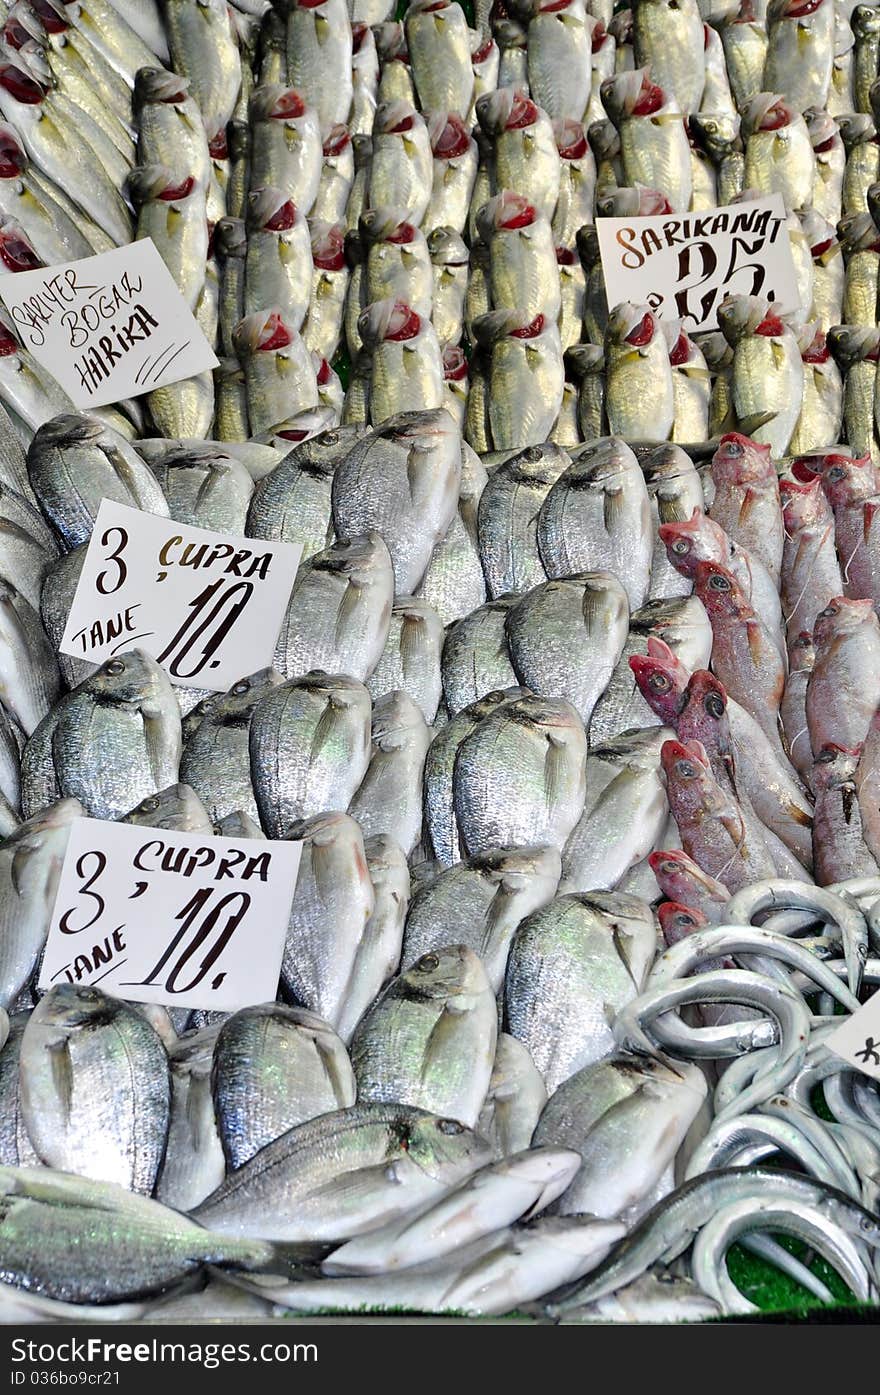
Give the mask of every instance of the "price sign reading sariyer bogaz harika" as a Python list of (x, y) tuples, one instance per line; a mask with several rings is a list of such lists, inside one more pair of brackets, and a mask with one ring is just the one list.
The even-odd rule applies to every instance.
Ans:
[(148, 238), (86, 259), (0, 278), (0, 298), (8, 310), (22, 344), (56, 380), (79, 409), (89, 409), (132, 398), (213, 369), (219, 362), (152, 241)]
[(101, 503), (60, 647), (61, 652), (96, 664), (128, 649), (140, 648), (160, 662), (176, 685), (224, 691), (242, 677), (272, 664), (278, 634), (286, 611), (303, 548), (298, 544), (234, 537), (186, 525), (104, 499)]
[(39, 979), (42, 991), (61, 983), (94, 984), (113, 996), (134, 1001), (230, 1012), (275, 998), (302, 844), (295, 842), (214, 837), (80, 817), (72, 825)]

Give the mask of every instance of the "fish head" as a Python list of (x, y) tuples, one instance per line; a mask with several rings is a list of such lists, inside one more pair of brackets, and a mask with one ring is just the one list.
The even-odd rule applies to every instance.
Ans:
[(695, 113), (688, 117), (688, 130), (691, 138), (715, 164), (719, 164), (722, 160), (730, 155), (741, 151), (740, 118), (737, 114), (711, 114)]
[(817, 655), (837, 640), (856, 633), (865, 625), (875, 628), (878, 624), (873, 599), (852, 599), (840, 596), (832, 599), (816, 618), (813, 631), (813, 639), (816, 647)]
[(442, 1002), (447, 1004), (448, 1010), (454, 1013), (469, 1011), (479, 998), (488, 991), (488, 981), (481, 960), (467, 945), (454, 945), (429, 951), (397, 979), (397, 989), (401, 996), (415, 1002)]
[(846, 372), (857, 363), (867, 361), (877, 362), (880, 357), (880, 330), (869, 326), (832, 325), (827, 332), (827, 343), (841, 371)]
[(560, 159), (572, 161), (582, 160), (589, 154), (590, 150), (585, 129), (582, 123), (570, 118), (563, 118), (553, 122), (554, 137)]
[(505, 190), (489, 200), (477, 213), (477, 227), (480, 236), (488, 245), (497, 232), (518, 230), (533, 225), (536, 221), (538, 216), (536, 208), (523, 196), (512, 191)]
[(467, 357), (460, 345), (447, 344), (443, 349), (442, 358), (444, 381), (455, 383), (463, 383), (467, 381), (469, 374), (469, 366)]
[(498, 65), (500, 61), (500, 48), (491, 34), (477, 29), (471, 31), (470, 43), (471, 47), (471, 63), (476, 75), (480, 69), (484, 69), (487, 74), (493, 74), (497, 79)]
[(480, 126), (488, 137), (495, 138), (508, 129), (508, 122), (512, 119), (515, 107), (521, 111), (523, 101), (531, 100), (512, 86), (505, 86), (483, 94), (476, 100), (475, 113)]
[(821, 486), (832, 509), (845, 508), (873, 497), (878, 489), (877, 473), (870, 455), (852, 457), (829, 451), (819, 459), (821, 474)]
[(215, 695), (212, 705), (212, 712), (219, 720), (232, 722), (241, 721), (246, 723), (258, 702), (274, 687), (284, 682), (282, 676), (271, 668), (267, 667), (239, 679), (224, 693)]
[(388, 241), (402, 244), (412, 242), (415, 236), (415, 228), (408, 220), (407, 210), (401, 207), (381, 206), (366, 210), (359, 219), (358, 230), (365, 244)]
[(345, 268), (345, 256), (344, 243), (345, 229), (342, 223), (332, 224), (325, 221), (315, 220), (310, 223), (310, 236), (313, 264), (316, 269), (339, 272)]
[(727, 485), (740, 486), (775, 481), (776, 475), (772, 463), (769, 445), (757, 442), (739, 432), (730, 432), (721, 437), (718, 447), (712, 457), (711, 466), (712, 477), (716, 486)]
[(725, 567), (714, 561), (698, 562), (694, 575), (695, 592), (705, 607), (710, 619), (725, 618), (740, 619), (749, 609), (741, 589), (734, 575)]
[(600, 98), (608, 116), (615, 125), (619, 126), (624, 119), (636, 117), (650, 117), (668, 109), (668, 98), (663, 88), (651, 80), (649, 67), (620, 72), (604, 80), (600, 86)]
[(395, 1126), (399, 1149), (424, 1173), (436, 1181), (450, 1186), (492, 1161), (494, 1154), (490, 1143), (455, 1119), (443, 1118), (418, 1110), (401, 1107), (400, 1117)]
[(848, 792), (854, 796), (857, 791), (853, 779), (858, 765), (861, 747), (847, 748), (835, 743), (825, 743), (815, 759), (810, 774), (810, 785), (814, 795), (827, 794), (833, 791)]
[(857, 4), (851, 12), (850, 21), (856, 39), (866, 39), (880, 34), (880, 13), (874, 5), (864, 4)]
[(780, 495), (783, 507), (783, 516), (786, 533), (790, 536), (803, 529), (827, 526), (830, 521), (830, 513), (827, 501), (823, 493), (821, 480), (818, 474), (810, 480), (804, 483), (795, 478), (780, 480)]
[(796, 115), (793, 108), (780, 93), (761, 92), (746, 100), (741, 111), (741, 128), (745, 138), (760, 132), (775, 132), (792, 123)]
[(624, 302), (617, 305), (610, 311), (605, 334), (605, 346), (606, 354), (612, 349), (635, 356), (647, 354), (656, 337), (663, 334), (659, 327), (660, 323), (649, 306)]
[(651, 637), (648, 642), (648, 653), (644, 655), (636, 654), (631, 656), (628, 661), (639, 691), (654, 713), (664, 721), (674, 726), (683, 700), (688, 674), (670, 648), (661, 640)]
[(373, 136), (408, 136), (416, 127), (424, 125), (423, 119), (410, 104), (401, 99), (380, 104), (376, 109), (373, 128)]
[(704, 669), (695, 671), (689, 680), (676, 726), (679, 739), (683, 741), (699, 741), (706, 750), (717, 754), (729, 767), (731, 774), (734, 778), (734, 748), (730, 735), (727, 711), (727, 694), (724, 687), (714, 674)]
[(41, 999), (33, 1011), (32, 1021), (46, 1027), (50, 1027), (65, 1035), (79, 1029), (93, 1029), (106, 1025), (113, 1020), (124, 1007), (119, 1001), (106, 995), (96, 986), (64, 983), (54, 985)]
[(581, 381), (591, 375), (600, 375), (604, 376), (605, 368), (604, 350), (600, 345), (582, 343), (570, 347), (565, 353), (565, 364), (575, 378)]
[(794, 331), (803, 362), (810, 365), (820, 365), (828, 363), (831, 358), (831, 353), (827, 343), (826, 336), (819, 323), (814, 321), (796, 327)]
[(839, 246), (835, 229), (816, 209), (812, 208), (801, 212), (800, 217), (801, 226), (810, 248), (811, 255), (814, 261), (818, 261), (830, 253)]
[(788, 652), (790, 674), (801, 671), (808, 671), (813, 668), (815, 660), (815, 648), (812, 633), (802, 630), (791, 643)]
[(6, 123), (0, 123), (0, 179), (18, 178), (27, 168), (29, 163), (27, 155), (15, 129)]
[(250, 232), (260, 231), (283, 232), (288, 231), (303, 219), (293, 201), (280, 189), (271, 185), (249, 190), (246, 214), (246, 226)]
[[(501, 339), (528, 329), (529, 323), (527, 315), (518, 309), (503, 308), (490, 311), (475, 317), (472, 323), (474, 338), (479, 346), (488, 349)], [(537, 318), (543, 322), (543, 316), (538, 316)]]
[(806, 108), (803, 114), (813, 150), (815, 155), (826, 155), (837, 149), (842, 150), (842, 140), (837, 122), (825, 109), (816, 107)]
[(470, 130), (460, 115), (454, 112), (431, 112), (427, 118), (428, 132), (433, 155), (436, 160), (449, 161), (463, 156), (473, 149), (476, 153)]
[(696, 931), (708, 925), (708, 918), (700, 910), (689, 907), (681, 903), (667, 900), (658, 907), (657, 914), (662, 934), (667, 947), (671, 947)]
[(277, 307), (258, 310), (248, 315), (238, 322), (233, 331), (233, 344), (239, 357), (248, 358), (258, 352), (276, 352), (290, 346), (294, 341), (295, 331), (285, 323), (282, 311)]
[(340, 123), (336, 123), (324, 134), (322, 144), (322, 154), (325, 159), (339, 159), (352, 146), (352, 138), (346, 126)]
[(880, 233), (871, 212), (867, 210), (860, 210), (842, 217), (837, 224), (837, 233), (843, 253), (847, 256), (860, 251), (880, 251)]
[(394, 20), (387, 20), (373, 28), (377, 53), (382, 66), (397, 59), (403, 59), (408, 65), (409, 57), (404, 26), (402, 22)]
[(666, 196), (659, 190), (636, 184), (630, 187), (622, 187), (608, 191), (596, 198), (596, 211), (599, 216), (624, 218), (670, 214), (674, 211)]
[(246, 255), (247, 247), (247, 238), (245, 221), (239, 218), (225, 217), (217, 221), (214, 227), (214, 247), (221, 259), (232, 257), (242, 258)]
[(557, 848), (549, 846), (493, 849), (474, 860), (486, 873), (491, 881), (496, 884), (508, 894), (516, 894), (533, 889), (538, 885), (546, 886), (549, 896), (555, 891), (561, 876), (561, 854)]
[(688, 854), (680, 849), (654, 850), (648, 857), (650, 867), (664, 896), (689, 906), (693, 906), (698, 899), (707, 897), (714, 902), (723, 903), (729, 899), (729, 894), (724, 886), (704, 872)]
[(39, 106), (44, 100), (49, 89), (40, 83), (32, 73), (23, 66), (10, 62), (2, 62), (0, 66), (0, 89), (15, 103), (25, 106)]
[(708, 560), (723, 561), (729, 557), (730, 543), (723, 529), (699, 509), (694, 509), (690, 519), (683, 522), (661, 523), (658, 528), (658, 534), (666, 549), (668, 560), (680, 574), (693, 580), (699, 562)]
[(177, 105), (186, 102), (189, 97), (189, 80), (173, 72), (158, 67), (145, 67), (138, 70), (135, 80), (132, 98), (133, 113), (137, 117), (145, 106), (152, 104)]
[(169, 166), (159, 163), (133, 167), (126, 178), (126, 192), (133, 205), (137, 209), (151, 202), (176, 203), (186, 200), (196, 188), (195, 176), (188, 175), (181, 181)]
[(742, 339), (758, 332), (769, 312), (769, 303), (763, 296), (727, 295), (718, 307), (718, 318), (720, 329), (729, 343), (733, 348)]
[(178, 783), (145, 798), (122, 821), (150, 827), (172, 829), (180, 831), (200, 831), (205, 829), (209, 821), (205, 808), (195, 791), (188, 784)]
[(401, 342), (415, 339), (422, 330), (422, 321), (418, 313), (403, 301), (389, 296), (368, 306), (358, 318), (358, 330), (365, 345), (372, 348), (386, 341)]

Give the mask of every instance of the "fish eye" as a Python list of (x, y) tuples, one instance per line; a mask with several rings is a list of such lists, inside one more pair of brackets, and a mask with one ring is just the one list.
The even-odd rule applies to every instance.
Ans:
[(660, 869), (664, 874), (671, 875), (677, 872), (679, 866), (674, 861), (668, 860), (660, 864)]
[(680, 760), (675, 763), (675, 770), (680, 777), (688, 780), (696, 778), (697, 773), (694, 764), (687, 760)]
[(716, 692), (710, 692), (704, 700), (704, 708), (708, 714), (714, 718), (719, 719), (724, 715), (724, 704), (720, 695)]
[(651, 675), (649, 682), (649, 686), (652, 691), (660, 693), (668, 691), (671, 686), (671, 682), (667, 675), (658, 672)]
[(142, 802), (140, 808), (146, 812), (151, 812), (158, 808), (160, 802), (158, 796), (150, 796)]
[(818, 618), (831, 618), (837, 615), (837, 609), (833, 604), (829, 604), (820, 614)]
[(120, 659), (111, 659), (105, 666), (105, 672), (111, 676), (118, 676), (125, 672), (125, 663)]
[(860, 1218), (859, 1227), (866, 1234), (874, 1234), (876, 1229), (876, 1223), (872, 1217), (865, 1215)]
[(339, 440), (339, 436), (337, 432), (333, 431), (328, 431), (324, 433), (322, 438), (324, 443), (331, 446), (335, 446)]
[(826, 473), (826, 479), (832, 483), (837, 482), (845, 478), (845, 470), (839, 466), (834, 466)]
[(726, 454), (732, 457), (736, 457), (740, 456), (744, 453), (744, 449), (741, 443), (737, 441), (732, 441), (726, 444)]
[(250, 685), (247, 680), (241, 680), (233, 686), (232, 690), (231, 690), (234, 695), (240, 695), (249, 691)]
[(672, 551), (678, 555), (683, 555), (690, 550), (690, 546), (686, 539), (677, 539), (672, 545)]
[(446, 1118), (438, 1120), (437, 1126), (438, 1130), (445, 1135), (452, 1136), (458, 1135), (464, 1132), (464, 1127), (459, 1121)]
[(726, 592), (730, 590), (730, 584), (727, 578), (722, 575), (715, 573), (710, 576), (708, 580), (708, 587), (713, 590)]
[(439, 959), (437, 955), (432, 953), (427, 953), (418, 962), (415, 967), (418, 972), (431, 972), (439, 966)]

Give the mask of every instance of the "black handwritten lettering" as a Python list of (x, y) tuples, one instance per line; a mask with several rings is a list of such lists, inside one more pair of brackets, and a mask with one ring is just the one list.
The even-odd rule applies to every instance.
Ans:
[(126, 530), (118, 525), (106, 530), (101, 539), (101, 545), (106, 547), (110, 544), (113, 535), (118, 535), (118, 544), (107, 556), (106, 561), (116, 563), (116, 574), (115, 578), (106, 570), (101, 572), (96, 579), (96, 589), (103, 595), (112, 595), (121, 588), (127, 578), (128, 570), (126, 565), (122, 558), (122, 554), (129, 541), (129, 536)]
[[(60, 918), (59, 929), (62, 934), (79, 934), (91, 927), (102, 915), (106, 904), (104, 898), (97, 892), (91, 889), (106, 867), (107, 861), (106, 855), (97, 849), (82, 854), (76, 864), (76, 875), (84, 879), (78, 894), (88, 898), (97, 904), (97, 908), (91, 918), (82, 925), (76, 927), (70, 923), (76, 908), (69, 908)], [(90, 859), (94, 859), (94, 871), (87, 875)]]

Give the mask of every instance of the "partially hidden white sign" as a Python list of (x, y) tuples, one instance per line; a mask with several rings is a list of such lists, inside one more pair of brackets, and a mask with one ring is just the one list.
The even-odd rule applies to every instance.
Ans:
[(61, 982), (99, 985), (107, 994), (132, 1001), (227, 1011), (275, 999), (301, 850), (301, 843), (214, 837), (80, 817), (72, 825), (38, 984), (44, 991)]
[(190, 526), (104, 499), (99, 509), (60, 647), (62, 652), (97, 664), (127, 649), (139, 648), (156, 658), (176, 685), (225, 691), (240, 678), (270, 665), (302, 552), (300, 544), (240, 538)]
[(596, 225), (609, 307), (625, 302), (649, 305), (661, 319), (681, 319), (686, 333), (718, 328), (717, 308), (727, 294), (761, 295), (776, 303), (783, 312), (799, 310), (797, 280), (782, 196), (774, 195), (706, 212), (626, 218), (597, 218)]
[(217, 367), (218, 360), (151, 239), (146, 238), (120, 248), (77, 261), (0, 278), (0, 297), (10, 314), (24, 347), (49, 371), (79, 408), (93, 408), (140, 395)]
[(825, 1043), (832, 1052), (845, 1060), (856, 1069), (880, 1082), (880, 993), (876, 993), (861, 1008), (842, 1021), (842, 1025), (825, 1039)]

